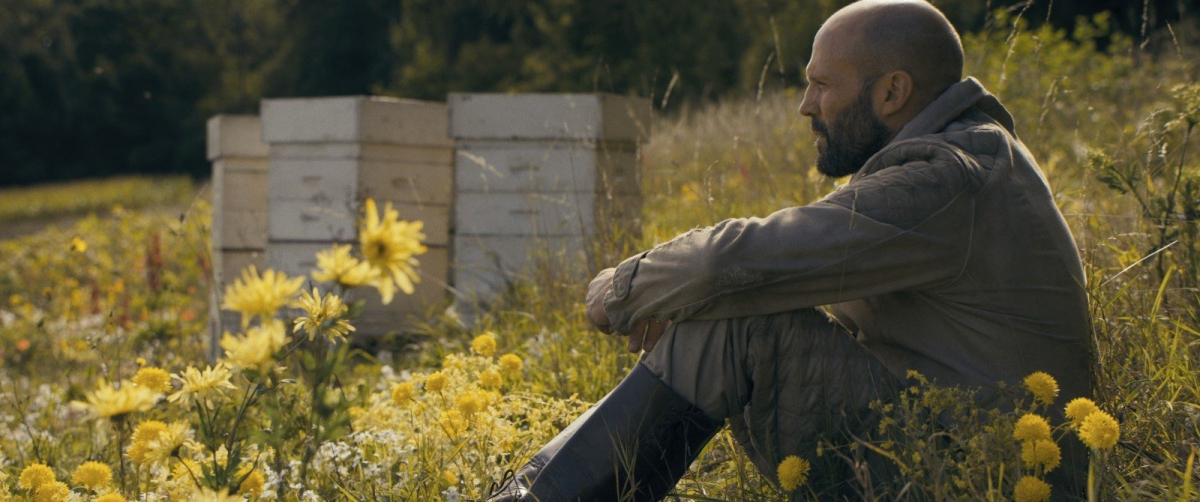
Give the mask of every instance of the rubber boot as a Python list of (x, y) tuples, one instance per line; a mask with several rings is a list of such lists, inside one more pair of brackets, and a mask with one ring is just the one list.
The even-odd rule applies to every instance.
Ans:
[(613, 391), (582, 415), (537, 453), (490, 500), (498, 502), (533, 501), (658, 501), (667, 495), (702, 449), (724, 423), (713, 420), (666, 385), (644, 365), (638, 364)]

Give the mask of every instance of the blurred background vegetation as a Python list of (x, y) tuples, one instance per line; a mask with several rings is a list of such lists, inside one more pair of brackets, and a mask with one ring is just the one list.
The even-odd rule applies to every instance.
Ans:
[[(0, 0), (0, 186), (137, 173), (207, 175), (209, 168), (203, 157), (204, 120), (215, 113), (255, 113), (262, 97), (375, 94), (442, 100), (449, 91), (601, 91), (647, 96), (670, 114), (701, 102), (802, 85), (811, 39), (822, 20), (849, 0), (343, 0)], [(964, 34), (987, 29), (996, 9), (1005, 9), (1038, 25), (1045, 23), (1070, 31), (1077, 19), (1108, 11), (1116, 32), (1138, 40), (1131, 50), (1150, 56), (1169, 53), (1174, 41), (1196, 38), (1197, 9), (1195, 0), (935, 0)]]

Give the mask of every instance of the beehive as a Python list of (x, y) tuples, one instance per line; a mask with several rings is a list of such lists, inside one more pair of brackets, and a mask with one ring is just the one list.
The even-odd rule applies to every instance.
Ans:
[[(251, 265), (262, 266), (265, 260), (267, 220), (268, 148), (261, 140), (261, 123), (257, 115), (215, 115), (207, 121), (207, 158), (212, 164), (212, 188), (213, 210), (211, 239), (214, 277), (214, 300), (219, 300), (225, 286), (238, 277), (242, 269)], [(215, 342), (224, 330), (236, 330), (240, 325), (240, 318), (236, 313), (219, 311), (219, 301), (213, 301), (210, 314), (210, 327)]]
[(449, 278), (448, 251), (453, 191), (453, 148), (447, 133), (447, 115), (444, 103), (361, 96), (344, 97), (271, 99), (262, 100), (263, 138), (269, 145), (268, 213), (266, 231), (268, 265), (292, 275), (310, 274), (315, 263), (315, 253), (335, 243), (357, 243), (357, 225), (363, 201), (370, 196), (381, 209), (389, 202), (399, 211), (401, 219), (423, 221), (429, 253), (419, 256), (421, 281), (412, 297), (397, 296), (393, 303), (384, 307), (373, 293), (362, 289), (354, 293), (368, 300), (367, 307), (356, 324), (359, 334), (380, 334), (403, 329), (414, 316), (421, 316), (444, 301)]
[(638, 148), (647, 138), (651, 108), (648, 100), (603, 94), (450, 94), (450, 132), (455, 141), (455, 198), (454, 247), (455, 287), (463, 296), (485, 301), (496, 297), (510, 282), (526, 278), (535, 259), (542, 258), (570, 266), (574, 264), (581, 275), (586, 269), (584, 255), (595, 236), (611, 233), (615, 226), (626, 230), (639, 228), (641, 201), (638, 186)]

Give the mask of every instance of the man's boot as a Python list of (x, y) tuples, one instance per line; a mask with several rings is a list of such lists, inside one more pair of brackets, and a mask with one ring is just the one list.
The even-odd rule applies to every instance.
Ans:
[(667, 386), (642, 364), (637, 364), (614, 390), (571, 424), (541, 450), (490, 500), (495, 501), (614, 501), (619, 500), (658, 501), (666, 496), (702, 449), (723, 424), (707, 417), (704, 413)]

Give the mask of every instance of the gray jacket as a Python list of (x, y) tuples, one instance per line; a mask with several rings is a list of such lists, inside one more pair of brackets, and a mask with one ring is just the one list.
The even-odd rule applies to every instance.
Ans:
[(1016, 383), (1035, 370), (1054, 375), (1062, 390), (1056, 409), (1073, 397), (1091, 395), (1091, 335), (1084, 275), (1077, 248), (1040, 169), (1015, 135), (1013, 117), (977, 80), (969, 78), (954, 85), (933, 101), (841, 188), (812, 204), (784, 209), (763, 218), (730, 219), (686, 234), (622, 262), (615, 270), (612, 290), (603, 302), (614, 330), (627, 333), (641, 320), (651, 317), (661, 320), (716, 319), (769, 314), (825, 304), (897, 378), (912, 368), (944, 385), (994, 386), (997, 381)]

